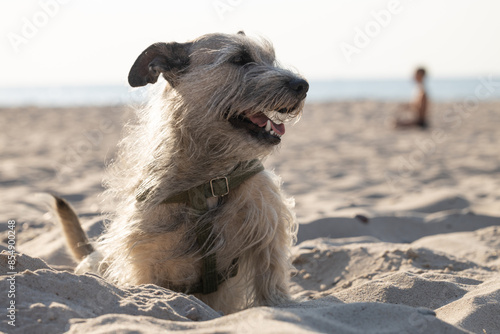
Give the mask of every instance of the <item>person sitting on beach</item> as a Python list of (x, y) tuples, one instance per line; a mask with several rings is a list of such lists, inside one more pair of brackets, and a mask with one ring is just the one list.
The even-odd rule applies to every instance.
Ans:
[(414, 99), (411, 103), (403, 105), (403, 111), (410, 111), (412, 115), (409, 120), (401, 119), (397, 119), (395, 124), (397, 128), (418, 127), (424, 129), (428, 127), (427, 116), (428, 103), (428, 99), (424, 84), (424, 79), (427, 71), (423, 68), (418, 68), (415, 73), (414, 79), (417, 85), (417, 90)]

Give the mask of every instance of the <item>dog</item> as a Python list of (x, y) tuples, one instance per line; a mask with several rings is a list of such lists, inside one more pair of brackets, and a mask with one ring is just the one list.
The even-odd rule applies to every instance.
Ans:
[(76, 273), (94, 272), (117, 284), (154, 284), (179, 292), (192, 294), (213, 308), (227, 314), (258, 305), (278, 305), (290, 302), (289, 281), (291, 271), (290, 248), (296, 241), (297, 225), (293, 211), (293, 200), (286, 197), (280, 189), (281, 181), (276, 175), (262, 167), (262, 160), (277, 148), (285, 131), (285, 122), (297, 118), (302, 112), (309, 85), (301, 76), (278, 66), (271, 43), (263, 39), (253, 39), (240, 32), (236, 34), (208, 34), (187, 43), (155, 43), (143, 51), (132, 66), (128, 78), (132, 88), (156, 83), (161, 74), (167, 83), (146, 106), (139, 110), (137, 123), (127, 126), (125, 137), (120, 144), (116, 159), (110, 165), (104, 183), (107, 189), (104, 194), (112, 200), (116, 209), (102, 235), (94, 242), (89, 242), (74, 211), (64, 199), (55, 196), (55, 213), (62, 226), (70, 249), (78, 263)]

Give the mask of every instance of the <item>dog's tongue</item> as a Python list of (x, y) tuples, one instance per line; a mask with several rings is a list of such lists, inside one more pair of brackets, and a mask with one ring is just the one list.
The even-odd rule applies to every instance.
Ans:
[(266, 127), (268, 121), (271, 121), (271, 126), (274, 132), (280, 136), (284, 135), (285, 131), (285, 125), (283, 124), (277, 124), (275, 123), (271, 120), (263, 113), (258, 113), (258, 114), (250, 116), (249, 117), (250, 121), (260, 127)]

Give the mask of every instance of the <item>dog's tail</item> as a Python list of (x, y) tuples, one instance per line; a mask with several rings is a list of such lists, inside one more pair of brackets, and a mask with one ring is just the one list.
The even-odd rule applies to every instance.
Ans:
[(51, 208), (53, 212), (61, 224), (69, 248), (75, 259), (81, 261), (95, 250), (90, 243), (86, 234), (82, 228), (79, 220), (75, 212), (68, 202), (58, 196), (52, 195), (53, 198)]

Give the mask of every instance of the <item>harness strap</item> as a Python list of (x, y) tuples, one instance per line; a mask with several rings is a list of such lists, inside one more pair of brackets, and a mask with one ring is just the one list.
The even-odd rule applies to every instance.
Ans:
[(206, 225), (200, 228), (196, 231), (197, 243), (201, 248), (203, 256), (202, 271), (202, 281), (201, 279), (203, 293), (206, 294), (217, 291), (218, 285), (219, 284), (218, 279), (217, 267), (216, 254), (213, 252), (208, 254), (213, 245), (214, 241), (214, 237), (212, 233), (213, 228), (213, 224), (204, 224)]
[[(216, 178), (185, 191), (173, 195), (164, 199), (161, 203), (165, 204), (180, 203), (184, 203), (190, 206), (197, 211), (200, 216), (208, 211), (207, 199), (213, 197), (223, 197), (236, 188), (245, 181), (265, 169), (258, 158), (246, 163), (239, 163), (229, 175)], [(197, 243), (201, 248), (203, 256), (202, 273), (201, 282), (189, 287), (176, 287), (175, 290), (190, 293), (199, 293), (208, 294), (217, 291), (219, 285), (227, 279), (236, 276), (238, 269), (238, 258), (233, 259), (232, 263), (229, 269), (223, 274), (217, 272), (217, 267), (216, 254), (209, 251), (214, 247), (213, 223), (207, 223), (196, 230)], [(138, 202), (144, 200), (148, 191), (137, 198)]]
[[(202, 280), (198, 281), (200, 282), (194, 284), (188, 285), (169, 285), (168, 288), (174, 291), (181, 292), (187, 294), (207, 294), (203, 291), (206, 291)], [(238, 272), (238, 258), (234, 258), (230, 266), (225, 272), (217, 274), (217, 280), (218, 284), (224, 283), (223, 282), (228, 279), (236, 276)]]

